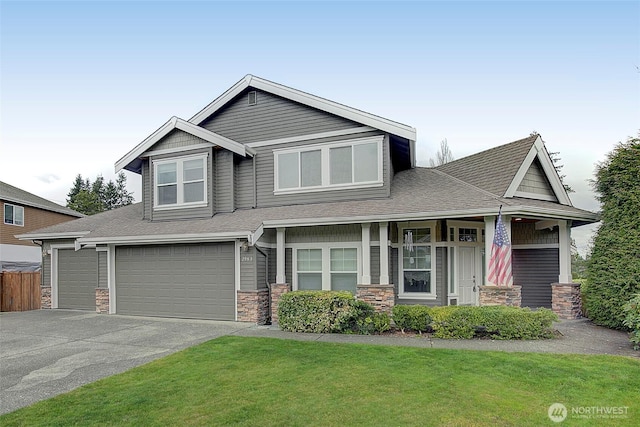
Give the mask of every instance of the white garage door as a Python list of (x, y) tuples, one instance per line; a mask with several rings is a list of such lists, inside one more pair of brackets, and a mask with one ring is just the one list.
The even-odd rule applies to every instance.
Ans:
[(116, 311), (120, 314), (168, 317), (235, 320), (234, 243), (206, 244), (166, 245), (116, 247)]

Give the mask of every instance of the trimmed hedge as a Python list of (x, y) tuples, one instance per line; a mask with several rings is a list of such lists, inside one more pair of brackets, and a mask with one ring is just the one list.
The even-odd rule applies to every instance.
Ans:
[(630, 337), (630, 341), (633, 343), (635, 351), (640, 349), (640, 294), (636, 294), (628, 303), (623, 306), (623, 310), (625, 314), (625, 318), (623, 324), (631, 330)]
[(282, 295), (279, 302), (278, 311), (279, 326), (283, 331), (298, 332), (325, 333), (354, 333), (368, 334), (384, 332), (390, 328), (390, 318), (384, 313), (375, 313), (373, 306), (365, 302), (356, 300), (350, 292), (342, 291), (294, 291)]
[[(495, 339), (530, 339), (553, 338), (552, 322), (558, 319), (555, 313), (547, 309), (540, 309), (533, 311), (527, 308), (521, 308), (502, 306), (450, 306), (436, 307), (414, 306), (395, 306), (393, 312), (393, 316), (395, 324), (403, 330), (408, 329), (420, 332), (433, 331), (434, 337), (448, 339), (467, 339), (477, 337), (489, 337)], [(427, 317), (429, 320), (427, 326), (423, 323)], [(413, 307), (421, 307), (419, 310)]]

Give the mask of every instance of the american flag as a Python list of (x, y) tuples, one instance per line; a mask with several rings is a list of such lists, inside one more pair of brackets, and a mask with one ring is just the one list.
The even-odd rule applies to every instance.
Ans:
[(513, 283), (511, 259), (511, 247), (507, 231), (502, 219), (500, 210), (491, 251), (491, 256), (489, 262), (487, 279), (489, 283), (498, 286), (512, 287)]

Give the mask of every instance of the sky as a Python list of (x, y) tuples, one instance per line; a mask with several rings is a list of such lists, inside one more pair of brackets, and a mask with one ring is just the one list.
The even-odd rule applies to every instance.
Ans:
[[(114, 163), (174, 115), (187, 120), (248, 73), (416, 127), (418, 164), (426, 166), (445, 138), (456, 159), (528, 136), (533, 131), (540, 133), (549, 151), (559, 153), (566, 182), (576, 191), (569, 196), (578, 208), (596, 211), (600, 208), (590, 185), (595, 168), (618, 143), (638, 134), (640, 127), (640, 1), (556, 1), (343, 2), (107, 1), (0, 1), (0, 180), (64, 205), (76, 174), (92, 180), (98, 175), (115, 180)], [(594, 226), (574, 228), (573, 235), (581, 252), (586, 252)], [(141, 181), (137, 175), (127, 172), (128, 187), (139, 200)]]

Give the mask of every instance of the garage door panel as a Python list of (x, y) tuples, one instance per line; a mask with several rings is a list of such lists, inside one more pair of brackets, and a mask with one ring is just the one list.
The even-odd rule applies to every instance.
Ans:
[(231, 243), (215, 244), (168, 245), (143, 247), (119, 247), (116, 251), (116, 304), (118, 313), (155, 316), (232, 320), (235, 318), (234, 251), (235, 245)]
[(58, 307), (68, 309), (95, 310), (95, 290), (97, 286), (98, 274), (98, 255), (95, 249), (84, 249), (77, 251), (73, 249), (58, 249), (57, 254), (57, 276), (58, 298)]

